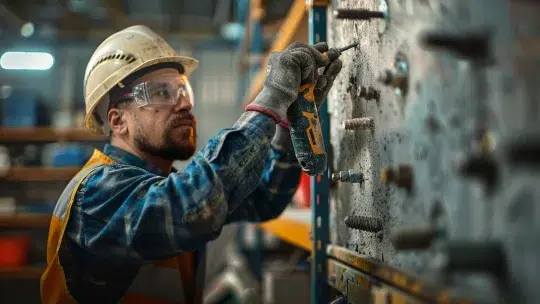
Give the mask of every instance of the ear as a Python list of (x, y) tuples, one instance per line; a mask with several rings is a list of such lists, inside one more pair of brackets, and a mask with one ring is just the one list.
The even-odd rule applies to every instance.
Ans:
[(128, 133), (128, 128), (126, 116), (128, 111), (126, 111), (123, 109), (113, 108), (108, 111), (108, 121), (113, 134), (123, 135)]

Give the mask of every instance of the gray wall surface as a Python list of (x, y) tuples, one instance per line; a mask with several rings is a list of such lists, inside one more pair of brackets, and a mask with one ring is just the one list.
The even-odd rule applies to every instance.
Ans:
[[(459, 273), (459, 280), (449, 276), (449, 283), (455, 290), (491, 303), (504, 301), (514, 303), (535, 303), (539, 295), (540, 193), (537, 166), (540, 139), (535, 133), (540, 125), (539, 95), (540, 55), (539, 49), (540, 3), (533, 1), (478, 0), (418, 1), (414, 0), (390, 0), (388, 4), (390, 12), (388, 23), (378, 18), (370, 21), (335, 19), (329, 10), (329, 45), (339, 47), (358, 41), (360, 46), (341, 55), (345, 65), (329, 96), (329, 102), (333, 172), (351, 169), (362, 172), (366, 179), (363, 184), (339, 183), (331, 190), (331, 242), (415, 273), (427, 275), (435, 273), (437, 258), (450, 256), (444, 246), (449, 241), (464, 240), (472, 244), (459, 252), (468, 260), (484, 261), (495, 255), (493, 251), (484, 252), (474, 251), (472, 245), (493, 241), (501, 247), (506, 258), (506, 281), (498, 288), (494, 279), (503, 277), (491, 274), (497, 262), (471, 274)], [(434, 209), (442, 210), (441, 221), (448, 236), (439, 238), (429, 249), (409, 251), (396, 250), (390, 239), (391, 231), (400, 227), (427, 224)], [(423, 33), (448, 33), (464, 38), (485, 31), (492, 61), (472, 60), (470, 55), (460, 57), (450, 48), (430, 49), (420, 44)], [(408, 62), (408, 76), (407, 94), (396, 95), (393, 88), (376, 81), (380, 71), (393, 67), (398, 53), (403, 54)], [(409, 194), (405, 188), (380, 182), (380, 169), (397, 164), (406, 164), (413, 169), (413, 191)], [(384, 223), (381, 240), (375, 233), (349, 229), (342, 220), (350, 214), (377, 217)], [(376, 0), (332, 1), (333, 7), (378, 10), (380, 2)], [(371, 116), (374, 120), (374, 130), (343, 130), (343, 120)], [(482, 165), (478, 175), (460, 174), (460, 161), (471, 159), (479, 151), (484, 151), (481, 158), (471, 164)], [(371, 87), (380, 92), (379, 101), (361, 98), (361, 86)], [(492, 188), (485, 187), (485, 181), (494, 176), (492, 168), (498, 171), (498, 180)], [(526, 139), (519, 149), (512, 142), (522, 138)], [(481, 138), (490, 138), (490, 143), (481, 146)]]

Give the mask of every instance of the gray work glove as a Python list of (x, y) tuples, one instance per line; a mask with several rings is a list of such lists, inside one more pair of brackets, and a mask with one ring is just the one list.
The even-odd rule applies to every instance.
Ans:
[[(338, 58), (333, 61), (325, 68), (323, 73), (317, 76), (317, 81), (314, 92), (315, 97), (315, 101), (319, 110), (324, 101), (326, 100), (328, 93), (333, 85), (335, 79), (341, 70), (342, 68), (342, 61)], [(288, 127), (288, 122), (283, 122), (276, 126), (276, 132), (272, 141), (272, 145), (279, 150), (288, 150), (292, 149), (292, 142)], [(313, 46), (321, 52), (328, 50), (326, 43), (320, 43)]]
[(327, 51), (327, 47), (326, 43), (317, 45), (317, 48), (300, 42), (295, 42), (281, 52), (275, 52), (270, 54), (267, 69), (266, 76), (262, 90), (251, 104), (246, 107), (246, 111), (257, 111), (272, 117), (277, 124), (286, 120), (288, 107), (295, 101), (298, 94), (299, 87), (304, 83), (314, 82), (316, 78), (317, 69), (328, 64), (328, 59), (321, 53)]

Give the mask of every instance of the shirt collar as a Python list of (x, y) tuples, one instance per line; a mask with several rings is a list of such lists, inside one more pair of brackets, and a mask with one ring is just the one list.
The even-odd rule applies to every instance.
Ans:
[[(133, 154), (118, 147), (114, 146), (110, 144), (105, 144), (103, 153), (115, 161), (119, 163), (135, 166), (146, 170), (154, 174), (162, 176), (168, 176), (163, 171), (156, 166), (147, 162), (139, 157)], [(172, 172), (176, 171), (173, 167)]]

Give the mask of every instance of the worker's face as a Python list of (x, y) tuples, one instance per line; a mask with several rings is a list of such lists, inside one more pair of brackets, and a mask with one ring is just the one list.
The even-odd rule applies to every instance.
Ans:
[[(152, 101), (160, 102), (156, 99), (162, 99), (163, 94), (150, 94), (150, 98), (154, 98), (157, 100), (150, 100), (150, 104), (145, 106), (140, 106), (136, 102), (132, 102), (128, 105), (129, 111), (127, 122), (127, 126), (130, 139), (137, 149), (144, 152), (170, 160), (185, 160), (191, 157), (195, 153), (196, 145), (196, 120), (192, 113), (192, 104), (189, 99), (181, 95), (177, 99), (176, 104), (163, 105), (159, 104), (152, 105)], [(135, 84), (154, 81), (158, 82), (164, 79), (176, 80), (180, 81), (181, 77), (180, 73), (174, 69), (162, 69), (147, 74), (135, 81)]]

